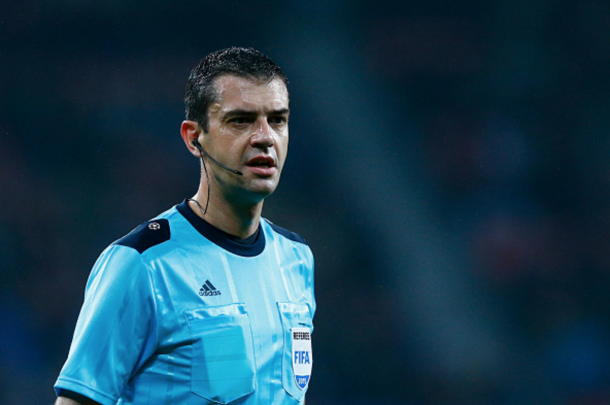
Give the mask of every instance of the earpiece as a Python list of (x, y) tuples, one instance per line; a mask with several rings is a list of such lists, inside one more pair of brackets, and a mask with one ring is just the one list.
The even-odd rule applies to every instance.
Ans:
[(194, 146), (200, 151), (202, 161), (203, 163), (203, 155), (207, 156), (211, 161), (220, 167), (237, 175), (243, 175), (243, 173), (237, 170), (229, 168), (210, 156), (202, 147), (198, 140), (197, 139), (193, 139), (192, 144)]
[[(202, 210), (202, 214), (205, 215), (207, 211), (208, 206), (210, 197), (210, 181), (206, 165), (203, 157), (204, 155), (217, 165), (222, 168), (237, 175), (241, 176), (244, 174), (239, 171), (225, 166), (210, 156), (202, 147), (197, 138), (192, 140), (192, 145), (199, 150), (200, 154), (201, 161), (205, 172), (207, 183), (208, 190), (207, 195), (207, 199), (205, 209)], [(193, 200), (199, 207), (201, 210), (201, 207), (197, 201)]]

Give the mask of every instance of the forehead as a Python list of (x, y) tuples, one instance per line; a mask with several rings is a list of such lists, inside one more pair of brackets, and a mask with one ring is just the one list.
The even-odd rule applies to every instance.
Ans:
[(218, 97), (217, 101), (210, 106), (210, 113), (214, 110), (226, 111), (236, 109), (259, 111), (270, 111), (288, 109), (289, 99), (288, 92), (286, 87), (282, 80), (278, 79), (274, 79), (269, 82), (262, 82), (234, 75), (224, 75), (215, 79), (214, 84), (215, 91)]

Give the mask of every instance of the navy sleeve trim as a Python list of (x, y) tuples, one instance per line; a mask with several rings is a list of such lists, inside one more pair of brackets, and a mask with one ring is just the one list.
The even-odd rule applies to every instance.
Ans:
[(88, 397), (72, 391), (64, 389), (60, 389), (62, 390), (59, 390), (59, 396), (62, 396), (68, 398), (85, 405), (90, 404), (96, 404), (98, 403), (94, 401)]
[(266, 220), (269, 225), (271, 226), (274, 231), (287, 238), (295, 242), (301, 243), (307, 245), (306, 241), (303, 237), (296, 233), (288, 230), (277, 225), (268, 220)]
[(155, 219), (144, 223), (139, 226), (127, 235), (115, 242), (118, 245), (130, 247), (136, 250), (141, 254), (148, 249), (169, 240), (171, 236), (169, 223), (167, 219)]

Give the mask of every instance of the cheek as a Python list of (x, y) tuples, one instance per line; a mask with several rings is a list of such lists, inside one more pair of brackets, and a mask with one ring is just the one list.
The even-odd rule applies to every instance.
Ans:
[(245, 153), (248, 146), (247, 142), (241, 142), (237, 140), (232, 141), (234, 142), (229, 142), (225, 145), (229, 155), (229, 158), (235, 161), (240, 161)]
[(216, 142), (218, 153), (225, 155), (228, 159), (240, 159), (243, 154), (245, 149), (247, 146), (247, 141), (246, 137), (239, 136), (231, 131), (231, 129), (223, 128), (218, 131), (217, 135)]
[(278, 157), (283, 161), (287, 158), (286, 157), (288, 149), (288, 145), (289, 141), (288, 142), (288, 137), (285, 137), (278, 139), (277, 143), (276, 141)]

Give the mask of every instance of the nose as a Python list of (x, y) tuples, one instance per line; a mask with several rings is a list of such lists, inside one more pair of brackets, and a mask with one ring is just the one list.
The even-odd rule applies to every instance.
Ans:
[(250, 139), (251, 145), (261, 147), (271, 147), (274, 143), (274, 132), (267, 121), (266, 117), (262, 117), (258, 120), (259, 122), (255, 129), (255, 130)]

